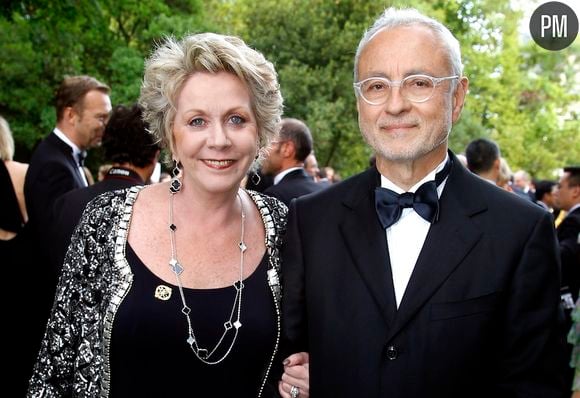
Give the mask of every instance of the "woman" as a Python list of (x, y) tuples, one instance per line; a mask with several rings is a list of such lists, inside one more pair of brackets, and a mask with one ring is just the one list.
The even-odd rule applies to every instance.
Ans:
[(496, 185), (510, 192), (513, 192), (513, 189), (511, 185), (513, 174), (510, 167), (505, 158), (500, 157), (500, 162), (498, 179)]
[[(30, 251), (30, 242), (25, 225), (28, 220), (24, 194), (24, 180), (29, 165), (13, 161), (15, 147), (13, 137), (9, 125), (5, 119), (0, 116), (0, 259), (4, 272), (3, 276), (4, 280), (16, 280), (22, 277), (22, 270), (29, 267), (27, 255)], [(35, 317), (33, 311), (15, 302), (12, 302), (1, 308), (3, 316), (19, 325), (18, 331), (6, 329), (4, 338), (14, 344), (29, 342), (22, 335), (29, 335), (30, 327), (29, 321)], [(34, 349), (28, 350), (20, 350), (20, 355), (11, 364), (12, 375), (7, 381), (3, 388), (16, 392), (16, 395), (22, 395), (26, 389), (33, 359)], [(22, 329), (28, 331), (23, 333)]]
[[(151, 130), (172, 154), (174, 178), (169, 182), (105, 194), (90, 202), (77, 228), (66, 256), (55, 303), (30, 386), (29, 395), (104, 397), (152, 396), (175, 397), (244, 397), (271, 396), (274, 392), (273, 367), (281, 365), (277, 357), (280, 328), (279, 246), (287, 209), (274, 199), (239, 189), (239, 185), (259, 153), (275, 134), (283, 105), (273, 65), (237, 38), (208, 33), (189, 36), (179, 42), (169, 39), (158, 48), (146, 64), (140, 102)], [(307, 396), (307, 380), (292, 377), (306, 374), (307, 363), (290, 369), (294, 376), (284, 376), (302, 388), (301, 398)], [(281, 384), (288, 394), (292, 386)]]
[[(28, 219), (24, 196), (24, 180), (28, 166), (29, 165), (13, 161), (14, 151), (14, 141), (7, 121), (0, 115), (0, 219), (0, 241), (8, 241), (12, 239), (20, 232)], [(4, 246), (0, 242), (0, 247)]]

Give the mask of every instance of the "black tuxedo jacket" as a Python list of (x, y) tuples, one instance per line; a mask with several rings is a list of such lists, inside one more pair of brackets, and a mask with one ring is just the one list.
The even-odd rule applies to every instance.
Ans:
[(562, 287), (568, 287), (575, 301), (578, 297), (580, 286), (580, 232), (580, 208), (578, 208), (567, 214), (557, 229), (557, 235), (559, 243), (562, 266)]
[(50, 225), (53, 205), (57, 198), (68, 191), (84, 187), (85, 183), (80, 174), (71, 148), (52, 132), (41, 142), (33, 154), (25, 179), (24, 190), (30, 222), (36, 225), (44, 236), (47, 232), (42, 233), (42, 229)]
[(527, 203), (471, 174), (451, 154), (454, 164), (441, 197), (439, 219), (430, 229), (398, 310), (396, 305), (385, 232), (380, 225), (374, 209), (374, 189), (379, 183), (379, 174), (374, 168), (316, 194), (298, 199), (291, 204), (285, 246), (282, 253), (283, 285), (283, 336), (287, 352), (310, 351), (310, 388), (312, 397), (462, 398), (467, 397), (562, 397), (569, 386), (564, 387), (559, 374), (565, 362), (558, 339), (559, 272), (555, 233), (548, 213), (531, 203)]
[(316, 183), (302, 168), (298, 170), (295, 170), (285, 175), (279, 183), (271, 186), (264, 191), (264, 194), (277, 198), (288, 206), (292, 199), (321, 190), (324, 186)]
[(67, 192), (83, 187), (85, 183), (81, 176), (71, 147), (52, 132), (41, 142), (33, 153), (25, 179), (24, 188), (25, 198), (29, 217), (29, 221), (25, 227), (25, 234), (30, 250), (24, 253), (21, 261), (34, 270), (31, 281), (35, 286), (39, 296), (43, 296), (47, 299), (44, 310), (44, 315), (39, 317), (44, 323), (48, 317), (48, 313), (56, 285), (58, 274), (54, 272), (50, 265), (54, 241), (52, 232), (53, 214), (53, 206), (57, 198)]

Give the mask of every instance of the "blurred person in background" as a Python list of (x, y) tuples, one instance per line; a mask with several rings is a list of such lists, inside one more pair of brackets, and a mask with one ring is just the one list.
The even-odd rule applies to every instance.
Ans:
[(467, 166), (470, 171), (487, 181), (495, 185), (497, 185), (500, 173), (500, 153), (499, 146), (493, 141), (484, 138), (480, 138), (472, 141), (468, 144), (465, 150), (465, 154), (467, 161)]
[(509, 165), (507, 161), (504, 157), (500, 157), (500, 162), (498, 179), (497, 184), (500, 187), (510, 192), (513, 192), (512, 183), (513, 178), (513, 174)]
[[(26, 254), (31, 251), (28, 242), (29, 227), (24, 194), (24, 181), (28, 165), (13, 160), (15, 148), (13, 137), (8, 122), (0, 115), (0, 262), (3, 267), (3, 276), (5, 281), (11, 283), (22, 279), (23, 275), (27, 275), (28, 266)], [(3, 339), (8, 342), (2, 352), (4, 357), (11, 357), (10, 366), (10, 377), (6, 378), (2, 388), (16, 396), (24, 395), (28, 378), (30, 374), (32, 358), (31, 341), (30, 323), (34, 316), (34, 306), (30, 307), (22, 300), (13, 301), (9, 300), (1, 308), (3, 316), (15, 327), (4, 327), (3, 332)], [(37, 300), (37, 291), (26, 281), (26, 287), (32, 296)], [(14, 346), (19, 347), (19, 355), (12, 355), (10, 351)]]
[(59, 272), (74, 229), (80, 219), (85, 206), (89, 201), (102, 193), (130, 187), (136, 185), (145, 185), (151, 176), (159, 158), (160, 147), (155, 141), (155, 137), (147, 131), (147, 127), (142, 118), (142, 110), (137, 104), (130, 107), (119, 105), (114, 108), (104, 133), (102, 143), (105, 159), (110, 165), (102, 181), (94, 185), (72, 191), (58, 198), (55, 203), (52, 230), (53, 248), (53, 266)]
[(529, 173), (524, 170), (519, 170), (514, 173), (513, 182), (513, 188), (515, 193), (524, 199), (529, 200), (535, 202), (536, 198), (535, 197), (532, 181)]
[(321, 190), (324, 186), (316, 183), (313, 179), (305, 170), (305, 161), (312, 151), (313, 147), (313, 142), (310, 130), (303, 121), (293, 118), (284, 118), (282, 122), (278, 137), (270, 145), (267, 151), (267, 156), (263, 164), (262, 173), (274, 176), (273, 185), (265, 190), (264, 194), (277, 198), (288, 206), (292, 199)]
[[(580, 283), (580, 166), (565, 167), (554, 192), (554, 202), (562, 211), (566, 212), (561, 222), (556, 229), (560, 251), (561, 265), (561, 302), (565, 315), (564, 334), (572, 327), (572, 312), (579, 297)], [(568, 358), (572, 353), (573, 345), (568, 345)], [(572, 371), (568, 375), (568, 383), (572, 378)]]
[(11, 130), (7, 121), (0, 115), (0, 160), (2, 161), (0, 165), (0, 241), (7, 241), (12, 239), (21, 231), (28, 219), (24, 194), (24, 179), (29, 165), (13, 160), (15, 146)]

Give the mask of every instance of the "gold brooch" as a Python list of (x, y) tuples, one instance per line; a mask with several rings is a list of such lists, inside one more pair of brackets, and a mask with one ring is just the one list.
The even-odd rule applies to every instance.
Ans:
[(160, 285), (156, 287), (155, 292), (155, 298), (165, 301), (169, 300), (171, 296), (173, 290), (169, 287), (164, 285)]

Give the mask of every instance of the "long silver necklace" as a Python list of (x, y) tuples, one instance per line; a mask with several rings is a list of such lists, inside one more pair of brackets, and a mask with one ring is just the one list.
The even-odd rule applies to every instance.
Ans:
[[(237, 193), (241, 208), (241, 232), (240, 241), (238, 245), (240, 252), (240, 271), (239, 280), (233, 284), (236, 292), (231, 312), (227, 321), (223, 323), (224, 330), (222, 335), (216, 344), (211, 350), (200, 346), (194, 332), (190, 315), (191, 309), (187, 304), (185, 298), (180, 274), (181, 275), (183, 268), (177, 258), (175, 238), (175, 232), (178, 227), (174, 224), (173, 209), (173, 203), (175, 192), (170, 189), (169, 223), (171, 250), (171, 259), (168, 263), (176, 277), (178, 287), (182, 303), (182, 307), (181, 311), (186, 318), (188, 326), (188, 337), (186, 341), (197, 358), (204, 363), (210, 365), (214, 365), (220, 363), (228, 356), (232, 349), (238, 336), (238, 332), (242, 325), (240, 320), (242, 304), (242, 293), (244, 286), (243, 281), (244, 259), (244, 254), (247, 249), (244, 241), (245, 225), (245, 220), (246, 216), (242, 199), (239, 193)], [(220, 357), (216, 359), (212, 358), (218, 349), (223, 344), (225, 338), (232, 329), (234, 334), (229, 346), (224, 354)]]

